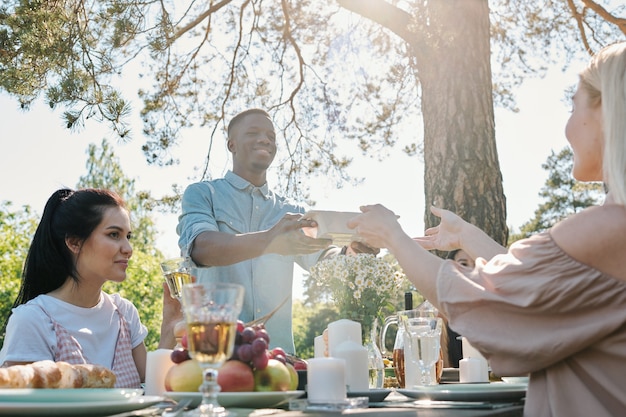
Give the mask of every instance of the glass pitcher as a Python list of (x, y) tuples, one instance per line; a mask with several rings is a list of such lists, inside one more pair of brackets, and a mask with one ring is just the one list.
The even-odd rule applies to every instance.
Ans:
[[(405, 388), (407, 379), (412, 381), (417, 379), (419, 370), (413, 369), (410, 365), (408, 371), (405, 366), (404, 353), (404, 333), (403, 326), (400, 325), (404, 319), (409, 320), (424, 317), (436, 317), (438, 313), (436, 308), (429, 302), (425, 301), (417, 309), (399, 311), (394, 315), (385, 318), (383, 328), (380, 337), (379, 345), (384, 355), (386, 352), (386, 347), (385, 343), (387, 331), (391, 325), (397, 328), (392, 354), (392, 358), (394, 366), (394, 372), (400, 388)], [(409, 375), (406, 375), (407, 371)]]

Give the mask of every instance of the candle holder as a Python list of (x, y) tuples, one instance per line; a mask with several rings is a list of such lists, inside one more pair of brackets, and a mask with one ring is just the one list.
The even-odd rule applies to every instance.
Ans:
[(311, 403), (306, 399), (297, 399), (289, 401), (289, 410), (292, 411), (315, 412), (340, 412), (349, 409), (365, 409), (369, 407), (369, 397), (354, 397), (352, 398), (345, 398), (343, 401), (327, 403)]

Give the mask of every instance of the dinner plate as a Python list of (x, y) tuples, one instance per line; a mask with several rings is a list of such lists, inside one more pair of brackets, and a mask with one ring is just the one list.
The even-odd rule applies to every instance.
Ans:
[(529, 380), (529, 377), (525, 376), (527, 377), (501, 377), (502, 381), (506, 383), (526, 384), (528, 384)]
[(165, 399), (159, 396), (135, 396), (128, 398), (119, 398), (115, 400), (77, 401), (62, 402), (58, 401), (28, 402), (22, 401), (16, 402), (4, 401), (0, 403), (0, 415), (5, 416), (85, 416), (93, 417), (105, 416), (142, 409), (158, 403)]
[(384, 401), (387, 396), (391, 393), (391, 389), (371, 389), (367, 391), (352, 391), (347, 393), (347, 397), (368, 397), (369, 402), (380, 402)]
[(0, 404), (4, 405), (5, 402), (15, 403), (19, 402), (54, 403), (67, 403), (105, 401), (120, 401), (144, 395), (142, 389), (124, 389), (88, 388), (82, 389), (78, 389), (0, 389)]
[[(218, 393), (218, 403), (222, 406), (227, 408), (231, 407), (248, 408), (270, 408), (278, 406), (303, 395), (305, 391), (298, 390), (294, 391), (282, 391), (260, 392), (222, 392)], [(178, 402), (184, 399), (192, 399), (191, 407), (197, 407), (200, 403), (202, 398), (202, 394), (198, 392), (167, 392), (163, 395)]]
[(411, 389), (397, 389), (397, 392), (410, 398), (421, 400), (448, 401), (504, 401), (519, 400), (526, 395), (527, 384), (517, 384), (496, 382), (487, 384), (445, 384), (429, 386), (422, 386)]

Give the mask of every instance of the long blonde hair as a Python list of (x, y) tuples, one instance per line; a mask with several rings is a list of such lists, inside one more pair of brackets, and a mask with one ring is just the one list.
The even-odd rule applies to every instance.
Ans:
[(626, 42), (620, 42), (605, 47), (595, 54), (590, 63), (580, 74), (580, 86), (585, 89), (588, 93), (593, 105), (601, 105), (604, 143), (603, 158), (603, 170), (604, 180), (615, 202), (622, 205), (626, 205)]

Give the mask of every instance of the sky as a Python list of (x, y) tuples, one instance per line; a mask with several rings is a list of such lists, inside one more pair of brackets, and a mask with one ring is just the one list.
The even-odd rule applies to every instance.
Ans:
[[(0, 183), (0, 201), (11, 201), (14, 209), (28, 204), (40, 215), (47, 198), (57, 189), (63, 187), (74, 188), (80, 176), (86, 173), (87, 148), (92, 142), (99, 146), (105, 136), (114, 148), (126, 177), (136, 179), (136, 190), (148, 190), (157, 197), (171, 192), (171, 184), (176, 183), (184, 187), (197, 179), (197, 170), (202, 168), (208, 145), (209, 131), (193, 130), (184, 133), (184, 139), (174, 153), (182, 161), (178, 166), (163, 168), (147, 166), (140, 146), (146, 141), (138, 127), (131, 142), (121, 144), (105, 125), (90, 122), (82, 131), (72, 132), (64, 128), (60, 111), (53, 111), (39, 100), (27, 111), (21, 110), (16, 100), (0, 92), (0, 168), (2, 176)], [(531, 218), (540, 201), (538, 194), (548, 175), (541, 167), (552, 151), (557, 152), (567, 145), (563, 130), (571, 107), (564, 101), (565, 90), (577, 82), (575, 69), (581, 67), (575, 65), (565, 76), (559, 69), (551, 69), (544, 79), (527, 79), (515, 94), (520, 112), (496, 109), (496, 138), (507, 203), (507, 225), (517, 228)], [(381, 162), (353, 154), (355, 161), (351, 174), (366, 178), (358, 187), (347, 186), (338, 190), (322, 180), (311, 179), (311, 196), (317, 203), (316, 210), (358, 211), (359, 205), (381, 203), (396, 212), (405, 231), (412, 236), (422, 235), (424, 207), (423, 164), (419, 156), (410, 157), (397, 150)], [(176, 214), (155, 216), (160, 234), (156, 244), (166, 257), (177, 256)], [(221, 156), (212, 163), (214, 176), (220, 176), (215, 167), (226, 171), (231, 162), (223, 148)], [(302, 274), (298, 270), (293, 294), (300, 299)], [(137, 107), (132, 116), (138, 120)]]

